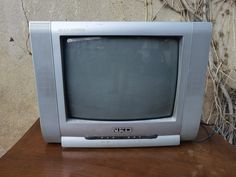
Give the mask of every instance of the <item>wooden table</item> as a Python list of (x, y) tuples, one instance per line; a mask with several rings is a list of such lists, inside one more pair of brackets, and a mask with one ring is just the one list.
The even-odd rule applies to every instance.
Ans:
[[(120, 176), (125, 177), (150, 177), (148, 176), (159, 177), (165, 176), (172, 177), (176, 176), (179, 177), (236, 177), (236, 148), (226, 142), (218, 135), (213, 136), (211, 140), (206, 143), (201, 143), (185, 142), (180, 145), (182, 146), (172, 147), (144, 148), (102, 149), (65, 149), (61, 148), (60, 144), (47, 144), (43, 141), (40, 130), (39, 121), (37, 121), (16, 145), (5, 154), (0, 160), (0, 177), (14, 177), (21, 176), (26, 177), (30, 176), (35, 177), (39, 176), (46, 177), (52, 176), (57, 177), (72, 177), (76, 176), (87, 177), (116, 177)], [(204, 136), (204, 132), (201, 128), (199, 136)]]

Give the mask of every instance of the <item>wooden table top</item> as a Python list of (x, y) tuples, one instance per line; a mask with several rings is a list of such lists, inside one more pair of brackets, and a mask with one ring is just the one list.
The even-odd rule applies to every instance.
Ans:
[[(205, 143), (182, 142), (181, 146), (171, 147), (143, 148), (88, 149), (82, 149), (78, 148), (72, 149), (65, 149), (61, 148), (60, 144), (48, 144), (43, 141), (40, 130), (39, 122), (38, 120), (13, 148), (8, 151), (0, 160), (0, 177), (15, 177), (19, 176), (46, 177), (52, 176), (59, 177), (72, 177), (76, 176), (87, 177), (116, 177), (120, 176), (125, 177), (147, 177), (151, 176), (156, 177), (162, 177), (166, 176), (171, 177), (175, 176), (182, 177), (236, 177), (236, 148), (224, 141), (222, 137), (218, 135), (213, 136), (211, 140)], [(200, 129), (199, 137), (204, 135), (204, 131)]]

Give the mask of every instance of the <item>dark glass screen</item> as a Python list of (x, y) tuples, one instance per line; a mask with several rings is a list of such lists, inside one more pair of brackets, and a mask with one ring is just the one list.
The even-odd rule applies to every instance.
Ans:
[(67, 116), (71, 118), (79, 118), (93, 120), (135, 120), (167, 117), (172, 115), (174, 107), (177, 78), (178, 68), (178, 63), (179, 39), (168, 37), (121, 37), (62, 37), (62, 47), (63, 73), (65, 96), (65, 101), (67, 109)]

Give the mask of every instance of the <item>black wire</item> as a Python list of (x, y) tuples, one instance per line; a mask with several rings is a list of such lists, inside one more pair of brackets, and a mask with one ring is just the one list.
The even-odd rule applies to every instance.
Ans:
[(204, 122), (201, 120), (200, 124), (206, 126), (214, 126), (214, 124), (208, 124)]
[(203, 129), (204, 128), (205, 133), (206, 131), (207, 136), (198, 140), (193, 141), (196, 143), (203, 143), (208, 141), (215, 135), (215, 131), (213, 129), (210, 133), (206, 127), (209, 126), (213, 126), (213, 124), (211, 125), (212, 124), (207, 124), (203, 122), (201, 122), (200, 125)]

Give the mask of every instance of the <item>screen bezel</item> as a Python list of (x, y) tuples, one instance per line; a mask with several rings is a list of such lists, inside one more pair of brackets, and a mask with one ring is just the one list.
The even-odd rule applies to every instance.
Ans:
[[(132, 134), (136, 135), (151, 134), (179, 134), (181, 129), (181, 125), (183, 113), (184, 94), (187, 88), (188, 71), (191, 55), (191, 47), (192, 25), (188, 25), (184, 28), (177, 24), (175, 29), (171, 23), (152, 23), (142, 22), (138, 23), (132, 22), (122, 22), (118, 23), (112, 22), (95, 22), (91, 23), (87, 22), (81, 22), (77, 23), (69, 22), (67, 26), (58, 22), (51, 24), (53, 51), (53, 57), (55, 69), (56, 87), (59, 119), (60, 125), (60, 131), (63, 136), (82, 136), (105, 135), (113, 136), (114, 132), (113, 131), (114, 127), (132, 127)], [(60, 36), (95, 36), (93, 35), (100, 36), (154, 36), (165, 36), (178, 37), (180, 38), (179, 47), (179, 61), (177, 85), (175, 103), (173, 115), (170, 117), (159, 119), (140, 120), (130, 121), (101, 121), (67, 118), (64, 94), (63, 76), (62, 69), (62, 61), (60, 41)]]

